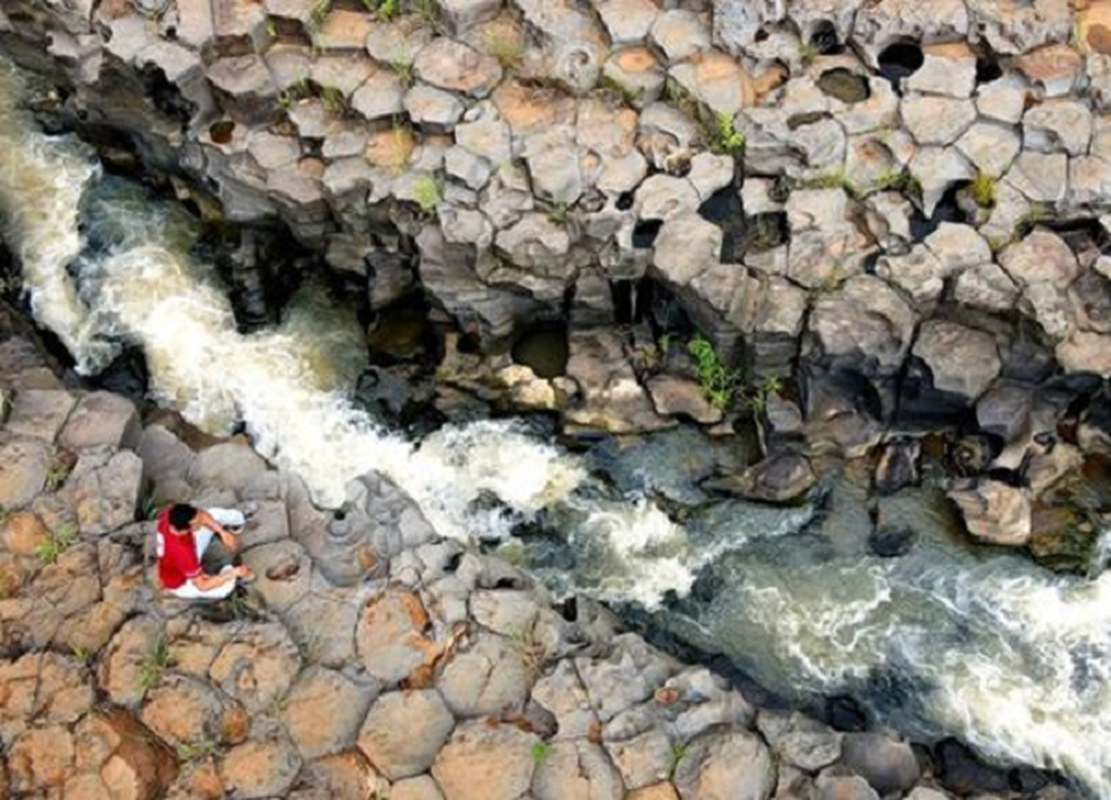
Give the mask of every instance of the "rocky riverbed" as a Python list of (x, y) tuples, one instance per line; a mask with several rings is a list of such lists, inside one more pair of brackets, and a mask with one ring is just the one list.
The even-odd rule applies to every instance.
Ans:
[[(960, 528), (937, 553), (959, 576), (912, 589), (939, 604), (935, 622), (879, 595), (854, 601), (892, 607), (891, 630), (928, 630), (978, 658), (975, 686), (960, 685), (968, 665), (950, 663), (940, 685), (976, 722), (983, 747), (1067, 770), (1098, 793), (1111, 785), (1105, 740), (1111, 705), (1097, 689), (1108, 668), (1099, 610), (1111, 507), (1111, 270), (1110, 5), (1102, 0), (773, 1), (380, 0), (106, 0), (100, 3), (11, 0), (0, 7), (0, 52), (42, 77), (27, 102), (46, 130), (76, 132), (99, 156), (67, 139), (48, 142), (4, 96), (0, 188), (6, 225), (35, 318), (57, 335), (85, 374), (99, 371), (126, 346), (148, 358), (155, 396), (213, 432), (244, 427), (275, 468), (242, 446), (217, 444), (176, 423), (135, 427), (119, 398), (62, 391), (18, 343), (9, 430), (17, 528), (31, 543), (14, 568), (21, 651), (82, 662), (125, 731), (146, 724), (188, 765), (226, 782), (231, 748), (264, 746), (238, 763), (287, 763), (290, 780), (323, 781), (282, 710), (258, 709), (212, 672), (240, 625), (257, 651), (299, 650), (274, 676), (317, 662), (360, 708), (401, 682), (434, 683), (452, 721), (497, 716), (500, 724), (467, 728), (467, 742), (507, 734), (520, 758), (519, 796), (554, 764), (590, 783), (637, 788), (614, 742), (638, 738), (685, 798), (744, 762), (751, 793), (907, 791), (919, 777), (877, 778), (862, 753), (896, 753), (882, 765), (911, 764), (907, 746), (837, 734), (749, 709), (723, 684), (661, 686), (683, 669), (626, 638), (610, 643), (612, 618), (587, 600), (556, 610), (527, 576), (433, 534), (465, 539), (486, 512), (497, 536), (578, 491), (583, 470), (549, 449), (516, 450), (493, 426), (425, 441), (420, 451), (376, 433), (331, 392), (348, 392), (353, 304), (373, 360), (354, 393), (374, 418), (425, 433), (445, 423), (525, 410), (543, 412), (572, 445), (667, 458), (656, 432), (699, 428), (677, 499), (645, 469), (599, 470), (637, 498), (622, 509), (595, 483), (591, 522), (621, 517), (620, 531), (584, 525), (626, 560), (623, 590), (653, 608), (663, 596), (738, 597), (717, 573), (745, 570), (728, 539), (693, 554), (678, 520), (745, 516), (744, 505), (709, 505), (727, 495), (771, 505), (816, 501), (836, 523), (802, 531), (817, 564), (847, 557), (870, 576), (896, 574), (908, 549), (932, 534), (923, 496)], [(217, 720), (229, 707), (261, 721), (249, 738), (163, 735), (143, 705), (163, 684), (122, 701), (103, 686), (112, 651), (55, 636), (150, 617), (151, 663), (168, 660), (182, 633), (147, 581), (104, 608), (118, 574), (140, 569), (141, 529), (131, 525), (150, 499), (177, 495), (269, 505), (266, 577), (205, 646), (213, 659), (184, 673)], [(1031, 619), (991, 569), (1016, 562), (983, 544), (1020, 551), (1069, 576), (1014, 579), (1069, 612), (1061, 629), (1000, 638), (990, 626)], [(442, 680), (456, 657), (497, 665), (510, 651), (509, 710), (455, 706)], [(1017, 774), (965, 782), (951, 742), (914, 762), (955, 791), (1037, 792), (1045, 780)], [(539, 687), (558, 672), (598, 719), (561, 752)], [(101, 574), (99, 592), (72, 613), (34, 587), (70, 584), (77, 552)], [(373, 671), (361, 633), (366, 618), (403, 626), (377, 634), (408, 671), (387, 681)], [(608, 714), (607, 686), (588, 677), (596, 656), (646, 692)], [(434, 478), (460, 478), (470, 450), (483, 450), (483, 496), (437, 490)], [(355, 630), (331, 656), (306, 657), (306, 630)], [(1002, 695), (1020, 681), (1061, 689), (1052, 714), (1029, 694)], [(988, 719), (993, 697), (1016, 696), (1022, 724)], [(398, 779), (366, 750), (347, 758), (374, 781)], [(235, 386), (194, 385), (215, 362), (234, 365)], [(169, 751), (150, 745), (139, 758), (169, 783)], [(753, 616), (770, 612), (756, 603), (758, 558), (743, 585)], [(794, 646), (807, 667), (836, 637)], [(824, 754), (817, 761), (789, 755), (797, 734)], [(525, 640), (539, 624), (545, 633), (542, 670)], [(100, 183), (100, 166), (155, 187)], [(826, 492), (844, 471), (855, 495), (845, 503)], [(476, 591), (499, 597), (489, 619), (475, 609)], [(302, 302), (311, 292), (343, 295), (346, 305)], [(382, 475), (357, 478), (375, 459), (412, 497)], [(696, 732), (679, 724), (690, 703), (700, 704)], [(83, 451), (103, 427), (114, 450)], [(853, 671), (844, 647), (825, 675)], [(296, 398), (283, 404), (250, 389), (264, 385)], [(474, 788), (437, 775), (445, 795)], [(806, 594), (788, 586), (784, 618)], [(57, 722), (33, 701), (26, 716)], [(983, 646), (998, 637), (1009, 660)], [(88, 414), (86, 434), (66, 432)], [(584, 532), (561, 531), (574, 549)]]
[[(793, 711), (758, 709), (724, 679), (701, 667), (684, 665), (622, 629), (609, 610), (580, 596), (556, 605), (535, 581), (504, 562), (438, 536), (408, 496), (374, 472), (357, 479), (342, 513), (321, 512), (297, 477), (272, 468), (241, 441), (213, 440), (165, 413), (144, 424), (133, 403), (118, 395), (64, 386), (7, 316), (0, 342), (0, 508), (0, 793), (19, 798), (391, 798), (395, 800), (602, 799), (764, 800), (775, 797), (942, 800), (949, 791), (991, 790), (1004, 797), (1011, 785), (1004, 774), (983, 767), (952, 741), (932, 754), (882, 733), (840, 731)], [(249, 509), (254, 515), (242, 535), (242, 558), (258, 575), (256, 583), (216, 606), (168, 599), (156, 590), (151, 514), (156, 496)], [(1029, 774), (1016, 787), (1058, 799), (1067, 792)]]

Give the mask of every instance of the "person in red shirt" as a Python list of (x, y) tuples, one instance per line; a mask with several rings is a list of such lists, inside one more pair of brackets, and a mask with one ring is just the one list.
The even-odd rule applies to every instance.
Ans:
[(157, 548), (159, 581), (168, 593), (183, 599), (220, 599), (230, 595), (239, 580), (249, 580), (253, 577), (249, 569), (243, 566), (226, 566), (217, 574), (206, 574), (202, 568), (202, 558), (214, 536), (219, 536), (228, 552), (234, 552), (238, 545), (237, 537), (226, 529), (225, 525), (236, 527), (244, 524), (245, 518), (240, 512), (228, 509), (203, 510), (188, 504), (178, 503), (163, 509), (157, 517)]

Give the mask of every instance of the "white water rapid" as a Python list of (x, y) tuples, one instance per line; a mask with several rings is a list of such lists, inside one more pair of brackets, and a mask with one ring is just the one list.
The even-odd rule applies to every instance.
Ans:
[[(856, 691), (868, 701), (867, 676), (892, 674), (914, 691), (898, 711), (879, 703), (886, 718), (911, 731), (955, 734), (997, 756), (1062, 770), (1094, 794), (1111, 799), (1111, 573), (1090, 581), (1050, 574), (1022, 557), (956, 547), (937, 536), (919, 544), (911, 556), (883, 561), (855, 552), (845, 554), (804, 528), (810, 512), (773, 510), (736, 502), (717, 505), (681, 527), (650, 500), (619, 498), (592, 479), (583, 461), (531, 435), (520, 425), (503, 421), (448, 427), (415, 444), (387, 431), (350, 404), (347, 392), (361, 365), (361, 331), (350, 313), (323, 305), (322, 292), (305, 292), (277, 328), (247, 336), (236, 332), (229, 302), (210, 269), (188, 254), (198, 229), (183, 211), (123, 182), (103, 178), (86, 148), (71, 139), (44, 136), (17, 106), (18, 78), (8, 67), (0, 67), (0, 214), (4, 239), (19, 259), (35, 317), (59, 336), (85, 372), (96, 373), (126, 340), (143, 346), (156, 400), (217, 433), (242, 420), (260, 452), (305, 479), (322, 505), (339, 505), (346, 481), (372, 468), (386, 472), (414, 497), (434, 525), (447, 536), (507, 536), (514, 521), (548, 510), (575, 561), (558, 578), (604, 597), (658, 607), (665, 592), (688, 593), (699, 569), (712, 564), (724, 587), (702, 604), (692, 599), (658, 619), (706, 646), (720, 648), (781, 693)], [(487, 492), (498, 495), (510, 512), (478, 511), (472, 501)], [(917, 512), (929, 516), (933, 505), (926, 501)]]

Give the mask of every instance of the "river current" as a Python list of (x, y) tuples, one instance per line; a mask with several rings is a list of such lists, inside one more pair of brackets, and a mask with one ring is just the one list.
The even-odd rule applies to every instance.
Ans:
[[(35, 318), (63, 341), (84, 374), (96, 374), (129, 342), (143, 347), (155, 400), (215, 434), (243, 423), (260, 453), (305, 479), (321, 506), (342, 505), (345, 482), (373, 468), (383, 471), (409, 492), (441, 533), (464, 539), (510, 537), (515, 525), (541, 516), (559, 540), (560, 568), (531, 550), (525, 557), (555, 588), (577, 589), (609, 601), (638, 604), (654, 613), (653, 622), (706, 650), (723, 653), (760, 682), (791, 699), (848, 692), (870, 708), (883, 722), (915, 737), (959, 736), (996, 758), (1061, 770), (1092, 795), (1111, 798), (1111, 573), (1092, 580), (1051, 574), (1020, 555), (963, 544), (951, 536), (947, 507), (925, 489), (904, 494), (888, 511), (911, 521), (919, 537), (908, 556), (877, 559), (863, 549), (869, 518), (850, 486), (834, 490), (831, 510), (773, 509), (739, 501), (700, 504), (677, 523), (643, 492), (621, 493), (592, 476), (590, 462), (536, 435), (522, 422), (500, 420), (445, 427), (416, 443), (386, 429), (350, 403), (351, 388), (364, 363), (362, 333), (353, 313), (327, 305), (326, 293), (310, 286), (294, 299), (280, 326), (248, 335), (237, 333), (230, 304), (211, 266), (194, 256), (199, 226), (181, 207), (152, 198), (143, 187), (103, 175), (89, 149), (71, 138), (45, 136), (18, 106), (19, 76), (0, 65), (0, 215), (4, 240), (18, 259)], [(697, 576), (712, 573), (712, 591), (690, 593)], [(501, 506), (475, 501), (493, 494)]]

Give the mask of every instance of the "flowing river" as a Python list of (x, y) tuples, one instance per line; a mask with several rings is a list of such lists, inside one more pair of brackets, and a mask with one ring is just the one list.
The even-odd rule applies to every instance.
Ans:
[[(869, 518), (850, 488), (835, 490), (832, 511), (772, 509), (737, 501), (696, 505), (679, 525), (643, 493), (621, 493), (592, 476), (590, 459), (565, 452), (518, 421), (489, 421), (444, 428), (416, 443), (390, 432), (351, 405), (349, 392), (363, 364), (362, 332), (352, 313), (327, 306), (326, 293), (310, 286), (295, 299), (280, 326), (246, 336), (236, 332), (231, 306), (211, 267), (192, 255), (200, 226), (176, 204), (154, 200), (142, 187), (102, 175), (90, 151), (72, 138), (45, 136), (18, 106), (19, 77), (0, 65), (0, 210), (4, 240), (19, 260), (35, 317), (66, 344), (82, 373), (96, 374), (129, 342), (143, 347), (155, 400), (214, 433), (244, 423), (258, 450), (282, 467), (300, 474), (324, 507), (342, 504), (345, 482), (373, 467), (402, 484), (444, 535), (498, 540), (538, 514), (559, 542), (526, 552), (526, 560), (555, 587), (574, 588), (611, 601), (637, 603), (654, 613), (652, 622), (709, 651), (722, 652), (764, 685), (792, 699), (849, 692), (886, 722), (915, 737), (957, 735), (997, 758), (1062, 770), (1092, 795), (1111, 798), (1111, 573), (1092, 580), (1054, 575), (1020, 555), (967, 546), (950, 535), (946, 507), (925, 489), (894, 501), (889, 513), (910, 520), (919, 537), (907, 557), (880, 560), (863, 551)], [(712, 591), (690, 592), (698, 575), (712, 574)], [(504, 506), (473, 502), (493, 493)]]

